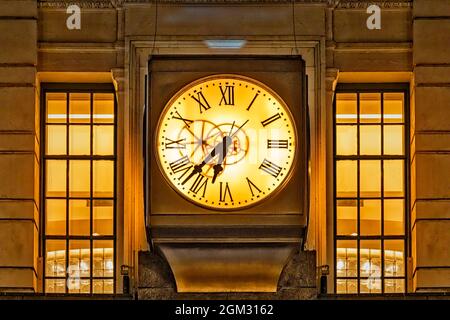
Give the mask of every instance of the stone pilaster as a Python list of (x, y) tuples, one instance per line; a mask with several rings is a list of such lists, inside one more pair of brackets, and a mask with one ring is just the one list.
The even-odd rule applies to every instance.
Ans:
[(8, 291), (33, 292), (37, 291), (37, 264), (39, 233), (39, 124), (39, 115), (37, 103), (35, 86), (37, 53), (37, 1), (28, 0), (18, 1), (13, 0), (0, 2), (0, 150), (0, 291)]
[(450, 0), (414, 0), (414, 85), (411, 96), (411, 157), (412, 161), (411, 184), (411, 198), (412, 217), (411, 222), (413, 259), (412, 268), (413, 290), (417, 292), (426, 291), (448, 291), (450, 287), (450, 133), (450, 46)]

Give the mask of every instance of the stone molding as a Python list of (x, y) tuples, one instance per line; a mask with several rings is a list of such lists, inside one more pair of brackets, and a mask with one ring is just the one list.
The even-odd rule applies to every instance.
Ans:
[(67, 8), (69, 5), (76, 4), (83, 8), (101, 9), (106, 8), (118, 8), (123, 7), (124, 4), (143, 4), (148, 3), (171, 4), (256, 4), (260, 3), (275, 4), (288, 4), (294, 2), (298, 4), (325, 4), (335, 8), (350, 9), (364, 9), (373, 3), (383, 8), (412, 8), (412, 0), (41, 0), (37, 2), (39, 8), (51, 8), (58, 9)]
[(148, 3), (171, 4), (247, 4), (256, 4), (260, 3), (275, 4), (288, 4), (294, 2), (300, 4), (326, 4), (336, 8), (362, 9), (367, 7), (372, 4), (376, 4), (383, 8), (395, 8), (412, 7), (412, 0), (40, 0), (37, 5), (41, 8), (65, 8), (72, 4), (76, 4), (83, 8), (114, 8), (121, 7), (125, 4), (143, 4)]
[(369, 6), (374, 4), (379, 6), (379, 7), (387, 9), (392, 8), (412, 8), (412, 4), (413, 0), (329, 0), (334, 3), (335, 8), (348, 9), (365, 9)]

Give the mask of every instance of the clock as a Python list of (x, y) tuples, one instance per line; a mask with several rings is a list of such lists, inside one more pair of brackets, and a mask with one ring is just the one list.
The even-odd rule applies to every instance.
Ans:
[(202, 78), (186, 86), (173, 96), (163, 109), (156, 128), (155, 141), (157, 163), (165, 179), (173, 189), (186, 199), (199, 206), (219, 211), (240, 210), (260, 203), (280, 191), (289, 179), (293, 171), (297, 150), (296, 128), (287, 104), (269, 87), (253, 79), (239, 75), (222, 74)]

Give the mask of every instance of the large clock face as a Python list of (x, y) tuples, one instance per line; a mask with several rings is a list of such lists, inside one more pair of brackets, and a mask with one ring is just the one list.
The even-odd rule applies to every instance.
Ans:
[(296, 131), (292, 117), (287, 106), (277, 94), (257, 81), (237, 75), (219, 75), (201, 79), (184, 88), (171, 99), (163, 111), (157, 127), (156, 139), (157, 159), (164, 176), (174, 190), (195, 204), (215, 210), (232, 210), (241, 209), (259, 203), (280, 190), (289, 177), (293, 165), (296, 152)]

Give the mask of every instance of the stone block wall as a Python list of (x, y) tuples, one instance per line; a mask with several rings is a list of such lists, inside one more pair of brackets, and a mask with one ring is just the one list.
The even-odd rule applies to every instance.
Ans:
[(37, 1), (10, 1), (0, 1), (0, 169), (0, 291), (36, 292), (38, 268), (37, 263), (39, 212), (39, 133), (35, 83), (37, 58)]
[(413, 21), (414, 45), (413, 50), (414, 72), (414, 84), (411, 95), (411, 169), (411, 207), (412, 215), (411, 219), (412, 245), (412, 279), (414, 292), (450, 291), (450, 128), (450, 0), (414, 0)]

